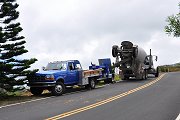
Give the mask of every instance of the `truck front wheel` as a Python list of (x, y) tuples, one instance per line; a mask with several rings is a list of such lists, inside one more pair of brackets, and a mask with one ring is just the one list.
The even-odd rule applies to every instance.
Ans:
[(43, 89), (42, 88), (32, 87), (31, 86), (30, 91), (33, 95), (41, 95), (43, 91)]
[(65, 85), (61, 82), (60, 82), (56, 83), (56, 84), (52, 89), (52, 94), (56, 96), (59, 96), (63, 94), (65, 90)]
[(159, 75), (159, 68), (157, 67), (155, 75), (155, 77), (158, 77)]

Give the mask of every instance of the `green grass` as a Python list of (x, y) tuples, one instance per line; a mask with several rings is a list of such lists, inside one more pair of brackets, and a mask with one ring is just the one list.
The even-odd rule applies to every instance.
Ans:
[(115, 74), (115, 76), (114, 80), (117, 81), (121, 80), (120, 76), (118, 75), (120, 74)]

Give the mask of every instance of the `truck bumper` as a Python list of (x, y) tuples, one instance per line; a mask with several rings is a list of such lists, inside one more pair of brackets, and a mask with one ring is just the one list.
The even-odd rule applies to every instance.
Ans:
[(31, 82), (27, 84), (29, 87), (48, 87), (55, 86), (56, 82), (55, 81), (53, 82)]

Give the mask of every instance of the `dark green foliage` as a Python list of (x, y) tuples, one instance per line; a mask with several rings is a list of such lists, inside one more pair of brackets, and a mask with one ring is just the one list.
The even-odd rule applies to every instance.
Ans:
[(15, 0), (0, 0), (0, 88), (2, 88), (10, 91), (12, 90), (12, 86), (22, 84), (24, 84), (24, 80), (28, 79), (26, 78), (28, 77), (35, 73), (38, 70), (26, 70), (31, 67), (29, 66), (34, 63), (38, 60), (34, 58), (28, 59), (23, 59), (23, 60), (17, 57), (23, 54), (29, 52), (25, 49), (24, 45), (26, 42), (23, 36), (19, 36), (19, 31), (20, 33), (23, 29), (20, 27), (20, 23), (15, 23), (15, 21), (19, 16), (19, 12), (17, 11), (16, 10), (19, 5), (17, 4)]
[(169, 23), (167, 24), (169, 25), (165, 26), (165, 32), (170, 35), (173, 35), (175, 37), (180, 37), (180, 2), (179, 4), (179, 13), (178, 13), (175, 15), (169, 16), (166, 21)]
[(160, 71), (163, 72), (175, 72), (180, 71), (180, 63), (175, 63), (177, 64), (167, 65), (159, 66)]

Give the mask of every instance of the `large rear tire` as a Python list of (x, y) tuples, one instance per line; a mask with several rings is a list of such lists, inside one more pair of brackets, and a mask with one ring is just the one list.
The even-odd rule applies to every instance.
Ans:
[(113, 57), (117, 57), (118, 53), (118, 46), (116, 45), (115, 44), (112, 48), (112, 55)]
[(42, 94), (43, 90), (42, 88), (32, 87), (30, 87), (30, 91), (32, 94), (37, 96)]
[(57, 82), (56, 84), (52, 89), (52, 94), (56, 96), (58, 96), (62, 95), (65, 91), (65, 85), (61, 82)]

